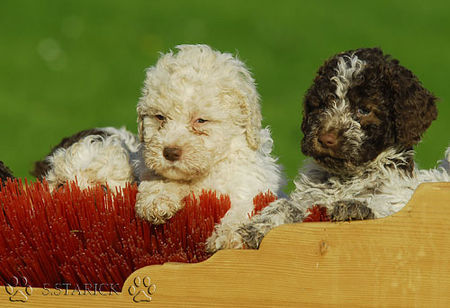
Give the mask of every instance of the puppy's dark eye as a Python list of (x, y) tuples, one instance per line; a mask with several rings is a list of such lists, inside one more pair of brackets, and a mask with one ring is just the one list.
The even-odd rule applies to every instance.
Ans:
[(371, 110), (367, 108), (361, 107), (359, 109), (358, 107), (357, 113), (358, 111), (358, 115), (365, 116), (369, 115), (371, 112)]
[(163, 115), (159, 114), (158, 114), (154, 116), (160, 121), (164, 121), (166, 119)]
[(204, 119), (200, 118), (196, 120), (195, 123), (200, 123), (200, 124), (208, 122), (209, 121)]

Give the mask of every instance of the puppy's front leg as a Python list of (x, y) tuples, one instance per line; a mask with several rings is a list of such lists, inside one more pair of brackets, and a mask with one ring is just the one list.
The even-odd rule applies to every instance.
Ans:
[[(228, 248), (240, 248), (244, 247), (253, 249), (257, 249), (265, 235), (272, 229), (282, 224), (300, 222), (304, 219), (304, 211), (298, 204), (286, 199), (280, 199), (273, 202), (259, 213), (253, 217), (248, 221), (235, 226), (231, 229), (226, 225), (222, 224), (218, 226), (212, 236), (208, 239), (206, 248), (208, 252), (212, 253), (218, 250)], [(225, 237), (223, 234), (227, 234)]]
[(247, 248), (256, 249), (258, 248), (262, 240), (270, 230), (280, 225), (285, 224), (300, 222), (304, 219), (304, 210), (296, 203), (288, 199), (280, 199), (273, 202), (261, 211), (261, 213), (253, 217), (248, 223), (244, 224), (239, 228), (238, 233), (242, 236), (243, 242)]
[(159, 181), (145, 181), (140, 183), (136, 200), (135, 210), (138, 217), (145, 219), (154, 224), (160, 224), (164, 223), (174, 215), (179, 210), (184, 206), (182, 199), (189, 194), (189, 186), (185, 184), (179, 183)]
[(375, 216), (371, 208), (368, 207), (367, 202), (364, 202), (356, 200), (343, 200), (341, 201), (337, 201), (332, 204), (332, 208), (330, 216), (331, 221), (346, 221), (357, 220), (374, 219)]

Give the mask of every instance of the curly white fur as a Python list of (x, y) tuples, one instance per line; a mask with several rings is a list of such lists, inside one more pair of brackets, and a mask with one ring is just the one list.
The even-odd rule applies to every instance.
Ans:
[(339, 57), (337, 66), (335, 70), (337, 74), (330, 79), (336, 83), (336, 96), (339, 100), (339, 101), (343, 102), (348, 100), (346, 96), (353, 79), (364, 69), (365, 62), (358, 58), (356, 55), (352, 54), (353, 55)]
[[(234, 242), (230, 237), (237, 226), (248, 218), (247, 214), (253, 210), (252, 200), (258, 193), (270, 190), (277, 194), (283, 182), (279, 166), (271, 155), (272, 141), (269, 129), (261, 129), (261, 114), (258, 94), (251, 74), (242, 62), (230, 54), (216, 51), (205, 45), (177, 45), (178, 53), (170, 52), (161, 56), (156, 65), (148, 68), (142, 95), (137, 107), (139, 135), (142, 145), (140, 149), (141, 161), (136, 161), (136, 173), (141, 181), (137, 197), (136, 210), (138, 215), (154, 223), (162, 223), (174, 215), (182, 206), (181, 199), (191, 192), (197, 193), (210, 189), (230, 196), (232, 207), (208, 241), (208, 245), (211, 249), (225, 242), (232, 246)], [(176, 149), (176, 157), (167, 156), (168, 149)]]
[(423, 169), (415, 169), (411, 177), (396, 174), (389, 178), (384, 184), (379, 194), (372, 196), (368, 205), (373, 211), (376, 217), (386, 217), (401, 210), (406, 204), (409, 201), (418, 185), (422, 183), (437, 182), (450, 182), (450, 173), (443, 168), (439, 167), (439, 168), (427, 170)]
[(45, 159), (51, 164), (45, 178), (52, 190), (68, 181), (76, 181), (80, 188), (84, 189), (90, 186), (98, 184), (107, 185), (112, 189), (116, 187), (125, 187), (126, 183), (134, 182), (133, 168), (130, 162), (131, 153), (138, 151), (138, 140), (136, 136), (129, 132), (124, 128), (118, 129), (110, 127), (96, 129), (106, 133), (105, 137), (94, 135), (87, 136), (76, 142), (67, 148), (59, 148), (51, 155)]

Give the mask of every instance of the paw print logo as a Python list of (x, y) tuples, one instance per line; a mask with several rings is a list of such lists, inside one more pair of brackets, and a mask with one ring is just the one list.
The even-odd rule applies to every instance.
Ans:
[(128, 292), (132, 297), (133, 295), (133, 301), (137, 303), (142, 302), (150, 302), (152, 299), (151, 295), (155, 294), (156, 289), (156, 285), (152, 283), (150, 277), (146, 276), (142, 279), (138, 276), (134, 278), (133, 285), (132, 285), (128, 288)]
[[(10, 297), (9, 298), (11, 302), (27, 302), (29, 297), (30, 296), (31, 296), (33, 290), (31, 286), (28, 282), (27, 278), (22, 276), (20, 277), (13, 276), (11, 283), (7, 283), (5, 286), (5, 290)], [(25, 290), (16, 289), (19, 285), (21, 286), (25, 286)]]

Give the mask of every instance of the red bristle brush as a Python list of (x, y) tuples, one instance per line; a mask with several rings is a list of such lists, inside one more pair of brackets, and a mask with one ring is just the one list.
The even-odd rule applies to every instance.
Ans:
[[(130, 185), (120, 191), (105, 193), (101, 185), (83, 191), (74, 183), (69, 183), (65, 188), (51, 193), (46, 183), (31, 183), (9, 180), (0, 192), (0, 284), (6, 285), (14, 276), (24, 276), (32, 287), (52, 287), (56, 284), (67, 283), (74, 288), (81, 285), (98, 283), (120, 289), (124, 281), (133, 271), (144, 266), (172, 261), (181, 262), (199, 262), (209, 257), (204, 248), (205, 241), (211, 234), (216, 224), (231, 206), (228, 196), (218, 196), (213, 192), (204, 192), (198, 197), (192, 194), (184, 199), (185, 207), (165, 224), (156, 226), (137, 218), (134, 211), (137, 189), (136, 185)], [(274, 197), (270, 192), (254, 197), (255, 211), (259, 211), (269, 203)]]
[(307, 209), (308, 215), (304, 218), (303, 222), (323, 222), (330, 221), (330, 219), (327, 213), (327, 208), (319, 205), (313, 205), (313, 207)]

